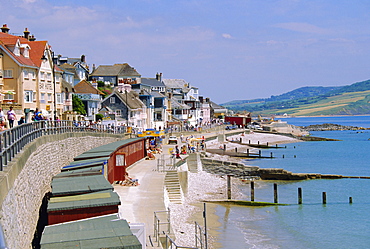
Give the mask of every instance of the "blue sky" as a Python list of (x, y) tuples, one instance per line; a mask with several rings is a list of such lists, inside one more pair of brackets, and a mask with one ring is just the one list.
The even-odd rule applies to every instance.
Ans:
[(88, 65), (110, 65), (116, 63), (128, 63), (144, 77), (154, 77), (157, 72), (163, 73), (163, 78), (184, 79), (200, 89), (200, 94), (211, 99), (217, 103), (223, 103), (233, 100), (263, 98), (281, 94), (305, 86), (339, 86), (370, 79), (370, 0), (312, 0), (308, 1), (292, 0), (234, 0), (230, 1), (206, 0), (202, 1), (192, 0), (187, 1), (135, 0), (0, 0), (1, 12), (0, 25), (7, 24), (10, 29), (10, 33), (21, 34), (26, 27), (39, 40), (48, 40), (56, 53), (71, 57), (78, 57), (85, 53)]

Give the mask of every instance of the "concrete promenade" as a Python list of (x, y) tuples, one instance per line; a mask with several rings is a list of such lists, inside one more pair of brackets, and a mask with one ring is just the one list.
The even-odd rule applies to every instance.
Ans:
[[(165, 139), (161, 149), (163, 149), (162, 154), (155, 154), (156, 158), (155, 160), (142, 160), (130, 166), (128, 169), (129, 176), (139, 180), (139, 186), (122, 186), (118, 184), (114, 184), (114, 189), (120, 197), (121, 203), (119, 210), (120, 217), (124, 218), (130, 223), (145, 223), (147, 247), (149, 248), (156, 248), (157, 244), (154, 240), (154, 212), (161, 211), (166, 211), (164, 193), (166, 172), (157, 171), (157, 163), (158, 159), (163, 157), (166, 166), (170, 161), (170, 155), (168, 152), (169, 148), (174, 148), (174, 145), (167, 145), (167, 139)], [(211, 132), (207, 131), (203, 133), (193, 133), (196, 137), (205, 136), (205, 138), (215, 136), (225, 132), (215, 131)], [(178, 133), (179, 148), (183, 145), (180, 140)], [(148, 237), (151, 236), (154, 247), (151, 244)], [(231, 133), (236, 131), (230, 131), (225, 133)], [(188, 136), (191, 134), (183, 134)], [(164, 226), (161, 230), (165, 230)], [(184, 155), (181, 156), (185, 159)], [(240, 129), (238, 132), (242, 132)], [(180, 159), (176, 159), (177, 162)]]
[[(124, 218), (130, 223), (145, 223), (147, 243), (148, 247), (153, 248), (148, 239), (149, 234), (153, 239), (154, 231), (154, 212), (159, 211), (166, 211), (164, 196), (164, 184), (165, 172), (157, 171), (157, 159), (164, 155), (165, 163), (169, 163), (170, 157), (167, 150), (174, 147), (174, 145), (163, 145), (163, 150), (162, 154), (155, 154), (156, 158), (155, 160), (141, 160), (128, 168), (129, 177), (135, 178), (139, 180), (139, 186), (122, 186), (118, 184), (114, 184), (114, 189), (120, 197), (121, 201), (121, 205), (119, 208), (120, 217)], [(154, 249), (157, 244), (154, 240)]]

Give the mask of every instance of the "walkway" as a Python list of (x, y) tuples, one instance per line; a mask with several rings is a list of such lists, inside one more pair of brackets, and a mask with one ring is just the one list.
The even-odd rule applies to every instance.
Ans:
[[(118, 184), (114, 184), (114, 188), (121, 198), (121, 204), (119, 211), (120, 216), (125, 219), (130, 223), (145, 223), (146, 231), (146, 237), (148, 238), (149, 234), (153, 239), (154, 231), (154, 212), (159, 211), (166, 211), (164, 196), (164, 181), (166, 172), (157, 171), (157, 159), (162, 155), (164, 155), (165, 163), (169, 163), (170, 155), (167, 153), (169, 148), (173, 147), (173, 145), (164, 145), (162, 154), (156, 154), (156, 160), (142, 160), (133, 165), (128, 168), (128, 172), (130, 177), (139, 179), (139, 186), (122, 186)], [(148, 239), (147, 240), (147, 245), (149, 248), (153, 248)], [(153, 242), (154, 246), (158, 244)]]

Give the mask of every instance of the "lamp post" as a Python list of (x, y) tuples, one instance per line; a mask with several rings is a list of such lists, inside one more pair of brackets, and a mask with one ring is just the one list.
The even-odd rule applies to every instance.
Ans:
[(127, 109), (127, 114), (126, 125), (126, 129), (128, 129), (128, 125), (129, 113), (129, 108), (127, 100), (128, 102), (128, 96), (127, 98), (128, 94), (127, 89), (125, 89), (125, 97)]
[[(53, 112), (53, 119), (55, 122), (57, 115), (57, 105), (56, 88), (55, 71), (54, 54), (54, 52), (49, 49), (45, 49), (50, 52), (51, 56), (52, 75), (53, 79), (53, 92), (54, 96), (53, 107), (54, 111)], [(43, 61), (47, 61), (47, 58), (44, 53), (41, 59)]]

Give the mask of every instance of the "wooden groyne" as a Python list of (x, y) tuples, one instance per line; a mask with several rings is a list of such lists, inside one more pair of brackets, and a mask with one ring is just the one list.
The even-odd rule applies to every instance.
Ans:
[(286, 146), (279, 146), (278, 144), (272, 145), (272, 144), (267, 142), (266, 144), (260, 144), (259, 142), (256, 144), (251, 143), (250, 139), (248, 143), (244, 143), (240, 141), (229, 141), (227, 142), (234, 143), (251, 147), (255, 148), (272, 149), (277, 149), (286, 148)]
[(226, 151), (222, 149), (207, 149), (206, 151), (213, 154), (223, 155), (227, 155), (227, 156), (243, 158), (247, 159), (258, 158), (273, 158), (270, 153), (270, 156), (262, 156), (262, 154), (260, 153), (254, 153), (246, 152), (248, 153), (243, 152), (231, 151)]
[(204, 202), (206, 202), (218, 204), (229, 205), (248, 206), (285, 206), (290, 204), (273, 203), (267, 202), (250, 201), (238, 200), (226, 199), (222, 200), (204, 200)]

